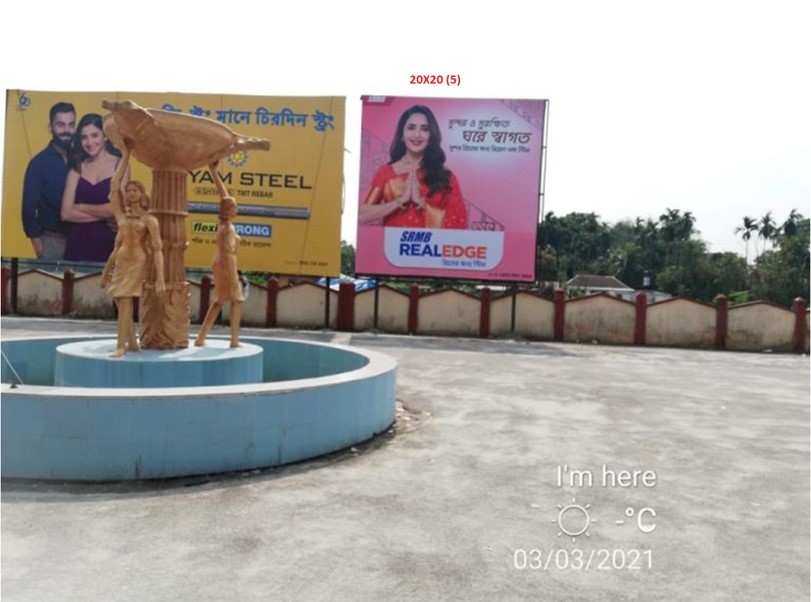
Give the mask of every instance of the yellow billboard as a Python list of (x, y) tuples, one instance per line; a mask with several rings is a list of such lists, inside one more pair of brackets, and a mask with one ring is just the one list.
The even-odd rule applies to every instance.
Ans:
[[(199, 116), (220, 122), (241, 135), (269, 139), (270, 151), (237, 151), (219, 163), (218, 172), (240, 209), (234, 224), (240, 237), (239, 269), (292, 275), (337, 276), (340, 272), (340, 243), (345, 97), (277, 97), (168, 93), (107, 92), (63, 92), (8, 90), (6, 100), (5, 158), (2, 193), (2, 256), (76, 263), (105, 261), (114, 232), (108, 220), (101, 219), (104, 209), (92, 208), (92, 218), (72, 208), (82, 203), (104, 205), (107, 192), (103, 168), (87, 163), (98, 116), (103, 116), (102, 100), (131, 100), (143, 107)], [(209, 267), (215, 248), (219, 195), (207, 167), (188, 172), (186, 232), (188, 247), (184, 259), (188, 267)], [(151, 185), (152, 177), (148, 167), (132, 160), (130, 178)], [(114, 165), (120, 152), (104, 140), (109, 165)], [(72, 169), (79, 177), (66, 178)], [(72, 211), (62, 210), (68, 202)]]

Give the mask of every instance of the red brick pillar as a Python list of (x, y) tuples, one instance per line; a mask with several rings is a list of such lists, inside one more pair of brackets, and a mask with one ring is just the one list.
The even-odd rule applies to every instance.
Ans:
[(795, 324), (793, 338), (793, 348), (795, 352), (801, 353), (805, 353), (805, 340), (807, 325), (806, 303), (803, 298), (799, 297), (794, 300), (793, 307), (795, 315)]
[(726, 349), (726, 345), (728, 329), (728, 316), (729, 302), (727, 297), (723, 295), (719, 295), (716, 299), (716, 335), (715, 348), (721, 350)]
[(355, 294), (356, 293), (354, 284), (350, 282), (343, 282), (339, 285), (338, 300), (337, 325), (337, 330), (342, 331), (354, 331), (354, 326)]
[(75, 273), (69, 269), (63, 273), (62, 288), (62, 315), (68, 314), (72, 311), (74, 302), (74, 289)]
[(414, 334), (417, 332), (418, 320), (418, 313), (419, 299), (420, 297), (418, 285), (413, 282), (410, 287), (409, 294), (408, 323), (408, 334)]
[(646, 327), (647, 305), (647, 295), (643, 292), (638, 292), (635, 299), (636, 315), (634, 337), (634, 345), (646, 345)]
[(562, 289), (554, 290), (554, 329), (553, 340), (558, 341), (562, 341), (564, 337), (565, 317), (565, 293)]
[(0, 269), (0, 273), (2, 278), (2, 304), (1, 313), (4, 315), (11, 313), (11, 306), (9, 298), (9, 285), (11, 277), (11, 271), (9, 267), (4, 266)]
[(210, 305), (210, 296), (212, 285), (212, 280), (210, 276), (205, 275), (201, 278), (200, 287), (199, 314), (201, 323), (204, 321)]
[(480, 311), (480, 338), (489, 338), (490, 324), (491, 292), (488, 287), (484, 287), (481, 292)]
[(274, 278), (269, 278), (267, 285), (266, 327), (275, 327), (277, 322), (277, 304), (279, 285), (278, 279)]

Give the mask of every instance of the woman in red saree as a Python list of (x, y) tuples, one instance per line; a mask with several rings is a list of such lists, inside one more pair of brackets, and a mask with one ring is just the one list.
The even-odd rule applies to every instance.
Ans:
[(400, 117), (390, 149), (390, 162), (378, 169), (373, 179), (370, 190), (359, 209), (359, 222), (364, 223), (381, 221), (385, 227), (466, 229), (468, 224), (467, 213), (458, 180), (452, 172), (444, 167), (445, 154), (441, 147), (441, 134), (435, 117), (427, 106), (415, 105), (404, 112)]

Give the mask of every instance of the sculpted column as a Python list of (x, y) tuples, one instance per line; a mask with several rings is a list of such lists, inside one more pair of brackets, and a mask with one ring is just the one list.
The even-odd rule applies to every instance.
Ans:
[(185, 220), (188, 213), (186, 209), (187, 197), (187, 173), (181, 172), (153, 170), (152, 187), (153, 202), (151, 212), (159, 220), (161, 237), (163, 242), (165, 293), (162, 297), (155, 292), (156, 273), (150, 269), (141, 304), (141, 343), (144, 348), (155, 349), (173, 349), (188, 347), (190, 324), (190, 288), (186, 279), (184, 254), (187, 246)]

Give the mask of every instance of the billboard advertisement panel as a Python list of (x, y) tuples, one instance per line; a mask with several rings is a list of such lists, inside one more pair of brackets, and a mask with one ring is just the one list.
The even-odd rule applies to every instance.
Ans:
[[(332, 276), (340, 274), (340, 233), (345, 99), (341, 97), (274, 97), (165, 93), (94, 92), (58, 92), (7, 90), (5, 156), (2, 194), (2, 256), (75, 262), (105, 261), (114, 239), (114, 223), (104, 218), (110, 177), (121, 152), (104, 141), (102, 152), (93, 146), (96, 118), (105, 114), (101, 102), (131, 100), (143, 107), (199, 116), (220, 122), (241, 135), (270, 139), (270, 151), (237, 151), (220, 162), (217, 170), (240, 209), (234, 224), (241, 239), (238, 256), (240, 269), (289, 274)], [(186, 263), (188, 267), (209, 267), (215, 249), (219, 195), (207, 167), (190, 170), (187, 180)], [(151, 172), (146, 166), (132, 160), (129, 178), (151, 185)], [(71, 166), (77, 175), (67, 179)], [(66, 201), (72, 210), (63, 212)]]
[(363, 100), (361, 163), (356, 260), (356, 272), (367, 275), (413, 276), (502, 281), (534, 281), (541, 170), (547, 100), (466, 99), (365, 96)]

